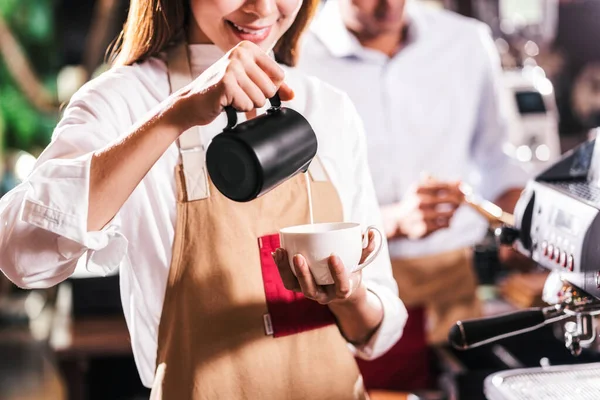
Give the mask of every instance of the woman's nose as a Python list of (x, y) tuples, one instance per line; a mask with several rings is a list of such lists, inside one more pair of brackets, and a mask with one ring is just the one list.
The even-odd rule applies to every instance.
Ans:
[(274, 13), (277, 9), (276, 0), (247, 0), (242, 8), (243, 11), (247, 13), (252, 14), (260, 18), (268, 17)]

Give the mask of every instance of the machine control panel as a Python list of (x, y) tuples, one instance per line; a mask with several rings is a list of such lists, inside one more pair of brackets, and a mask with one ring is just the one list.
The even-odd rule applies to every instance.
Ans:
[(520, 215), (518, 219), (520, 223), (519, 229), (529, 232), (529, 237), (522, 237), (517, 246), (519, 250), (545, 268), (559, 271), (564, 274), (568, 280), (586, 290), (591, 291), (589, 278), (592, 278), (593, 290), (600, 298), (600, 276), (598, 272), (600, 268), (600, 223), (600, 211), (591, 203), (583, 203), (568, 192), (544, 182), (530, 181), (522, 197), (530, 197), (526, 207), (521, 203)]

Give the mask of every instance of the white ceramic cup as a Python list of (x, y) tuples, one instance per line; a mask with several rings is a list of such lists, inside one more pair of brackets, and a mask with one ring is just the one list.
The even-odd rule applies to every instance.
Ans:
[(344, 222), (342, 223), (323, 223), (311, 224), (288, 227), (280, 230), (280, 237), (281, 247), (287, 251), (290, 265), (295, 276), (296, 274), (293, 263), (293, 256), (300, 253), (306, 260), (310, 270), (317, 284), (322, 285), (334, 284), (334, 280), (329, 270), (327, 259), (333, 254), (337, 255), (343, 263), (348, 273), (359, 271), (371, 263), (377, 256), (381, 249), (383, 238), (381, 232), (373, 226), (369, 226), (366, 231), (373, 230), (379, 235), (380, 239), (376, 248), (363, 263), (359, 264), (363, 249), (368, 245), (368, 235), (363, 239), (363, 233), (359, 223)]

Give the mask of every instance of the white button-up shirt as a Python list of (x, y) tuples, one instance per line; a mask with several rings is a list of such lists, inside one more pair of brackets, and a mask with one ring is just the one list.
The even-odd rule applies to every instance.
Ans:
[[(131, 335), (134, 356), (143, 383), (150, 388), (154, 378), (157, 347), (157, 335), (172, 254), (176, 215), (176, 188), (174, 171), (180, 159), (178, 148), (174, 143), (149, 171), (116, 216), (101, 232), (87, 232), (88, 201), (90, 162), (93, 152), (114, 142), (127, 133), (135, 122), (145, 117), (168, 96), (170, 91), (165, 62), (155, 57), (138, 65), (114, 68), (84, 86), (72, 99), (53, 135), (52, 142), (39, 158), (35, 170), (27, 180), (0, 200), (0, 269), (18, 286), (30, 288), (46, 288), (71, 276), (79, 259), (93, 272), (105, 274), (120, 266), (121, 295), (124, 312)], [(295, 99), (285, 104), (299, 111), (308, 119), (318, 137), (320, 158), (340, 196), (345, 220), (381, 227), (381, 219), (366, 159), (366, 146), (360, 118), (347, 96), (330, 86), (290, 68), (285, 68), (287, 81), (296, 93)], [(377, 357), (389, 349), (400, 336), (407, 317), (406, 311), (399, 299), (384, 241), (383, 253), (362, 273), (366, 286), (382, 300), (384, 311), (384, 320), (370, 342), (354, 351), (363, 358)], [(193, 44), (190, 48), (191, 71), (197, 76), (224, 54), (214, 46)], [(208, 126), (202, 127), (203, 142), (207, 143), (226, 126), (224, 113)]]
[[(347, 92), (362, 116), (366, 128), (369, 161), (379, 202), (386, 205), (401, 201), (409, 186), (418, 182), (423, 171), (443, 180), (463, 180), (470, 183), (487, 199), (494, 200), (507, 189), (524, 185), (526, 177), (522, 169), (502, 152), (502, 145), (507, 139), (506, 122), (499, 105), (501, 93), (500, 63), (486, 25), (443, 10), (431, 10), (415, 1), (407, 1), (408, 36), (406, 45), (393, 57), (362, 47), (356, 38), (344, 27), (337, 0), (328, 0), (312, 24), (310, 32), (304, 39), (299, 68)], [(457, 211), (449, 229), (439, 231), (420, 241), (400, 240), (389, 241), (391, 257), (414, 257), (447, 251), (474, 244), (486, 233), (485, 220), (464, 205)]]

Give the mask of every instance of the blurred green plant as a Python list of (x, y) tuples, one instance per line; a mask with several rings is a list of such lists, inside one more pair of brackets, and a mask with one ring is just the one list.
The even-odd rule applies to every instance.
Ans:
[[(44, 91), (54, 99), (56, 98), (56, 80), (60, 63), (54, 21), (54, 0), (0, 0), (0, 16), (14, 39), (31, 66)], [(14, 148), (36, 153), (36, 149), (43, 148), (49, 143), (52, 131), (58, 120), (58, 111), (56, 107), (42, 109), (35, 101), (35, 96), (25, 93), (16, 76), (20, 71), (7, 65), (3, 50), (0, 54), (0, 138), (2, 138), (2, 148)], [(1, 41), (0, 45), (6, 46), (6, 41)]]

